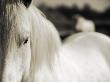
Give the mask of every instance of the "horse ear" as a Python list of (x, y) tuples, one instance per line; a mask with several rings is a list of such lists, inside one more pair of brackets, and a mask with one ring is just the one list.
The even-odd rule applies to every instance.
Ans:
[(32, 1), (33, 0), (22, 0), (24, 5), (26, 6), (27, 9), (30, 5)]

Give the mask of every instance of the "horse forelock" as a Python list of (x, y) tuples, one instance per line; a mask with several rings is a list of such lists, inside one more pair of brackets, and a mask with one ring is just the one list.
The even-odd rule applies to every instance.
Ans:
[(2, 53), (2, 54), (6, 54), (8, 52), (6, 51), (9, 45), (10, 39), (12, 39), (13, 35), (14, 37), (16, 33), (16, 29), (18, 25), (18, 22), (21, 20), (17, 20), (18, 17), (17, 16), (21, 14), (21, 11), (19, 10), (21, 10), (23, 6), (20, 6), (22, 5), (18, 3), (16, 4), (6, 4), (1, 7), (0, 8), (0, 47), (2, 50), (1, 49)]
[[(9, 8), (7, 9), (4, 5), (3, 8), (0, 9), (0, 34), (1, 38), (0, 36), (1, 40), (0, 40), (2, 45), (3, 44), (4, 44), (2, 49), (4, 49), (4, 45), (6, 48), (7, 43), (6, 45), (7, 42), (4, 41), (7, 41), (8, 37), (9, 37), (11, 32), (10, 32), (12, 28), (11, 23), (12, 25), (11, 21), (12, 23), (12, 20), (10, 20), (11, 13), (9, 12)], [(10, 8), (10, 10), (11, 10), (11, 9)]]
[(8, 53), (6, 51), (8, 47), (10, 40), (13, 36), (15, 36), (17, 28), (21, 27), (20, 26), (20, 24), (22, 25), (21, 28), (23, 25), (22, 26), (23, 22), (22, 23), (20, 22), (23, 21), (23, 15), (25, 14), (23, 14), (25, 10), (25, 7), (21, 1), (22, 0), (0, 0), (0, 47), (2, 50), (1, 49), (2, 52), (0, 54), (3, 53), (4, 54)]
[(19, 3), (23, 1), (21, 0), (0, 0), (0, 5), (8, 4)]

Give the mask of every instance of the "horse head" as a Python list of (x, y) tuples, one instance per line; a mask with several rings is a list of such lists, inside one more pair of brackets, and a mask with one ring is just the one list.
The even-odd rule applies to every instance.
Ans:
[(58, 33), (55, 28), (53, 24), (44, 17), (43, 13), (37, 9), (37, 8), (32, 5), (29, 4), (31, 4), (31, 0), (1, 0), (0, 3), (0, 82), (35, 82), (37, 78), (36, 77), (37, 75), (36, 71), (43, 65), (48, 65), (54, 60), (54, 56), (60, 47), (61, 45), (61, 41)]
[(30, 3), (31, 5), (31, 0), (0, 0), (0, 82), (20, 82), (25, 78), (24, 76), (28, 75), (29, 71), (31, 57), (30, 40), (31, 24), (30, 25), (29, 15), (27, 11), (29, 7)]

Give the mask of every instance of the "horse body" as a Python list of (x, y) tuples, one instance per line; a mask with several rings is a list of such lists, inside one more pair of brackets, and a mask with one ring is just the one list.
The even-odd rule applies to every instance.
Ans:
[[(3, 57), (3, 61), (1, 57), (0, 64), (0, 72), (0, 82), (110, 82), (110, 58), (109, 54), (110, 44), (110, 39), (106, 36), (93, 32), (95, 33), (85, 33), (74, 35), (70, 37), (62, 44), (58, 33), (53, 24), (45, 18), (42, 14), (37, 8), (32, 5), (29, 6), (29, 3), (25, 0), (18, 0), (15, 5), (15, 3), (12, 2), (17, 1), (17, 0), (6, 0), (8, 3), (5, 5), (1, 5), (4, 6), (1, 13), (3, 13), (0, 20), (0, 51), (0, 56)], [(6, 21), (7, 22), (2, 23), (2, 19)], [(6, 12), (4, 12), (4, 9), (6, 9)]]

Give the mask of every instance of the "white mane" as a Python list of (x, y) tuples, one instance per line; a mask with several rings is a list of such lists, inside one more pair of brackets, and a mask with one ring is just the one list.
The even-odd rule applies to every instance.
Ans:
[(37, 69), (38, 71), (44, 64), (49, 65), (51, 65), (54, 61), (56, 55), (54, 54), (57, 54), (59, 49), (60, 49), (61, 45), (61, 41), (58, 33), (54, 27), (54, 25), (49, 21), (45, 18), (43, 16), (41, 12), (42, 11), (40, 11), (33, 6), (32, 7), (31, 5), (29, 10), (33, 20), (32, 21), (32, 28), (33, 26), (32, 31), (31, 37), (32, 39), (32, 54), (31, 69), (32, 75), (29, 77), (33, 77), (30, 79), (32, 79), (31, 81), (35, 79), (36, 78), (35, 75), (36, 77), (35, 73)]

